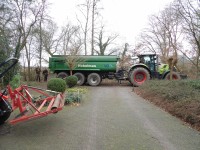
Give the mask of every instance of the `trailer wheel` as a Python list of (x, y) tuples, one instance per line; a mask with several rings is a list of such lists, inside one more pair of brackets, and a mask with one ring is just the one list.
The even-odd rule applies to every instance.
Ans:
[(8, 106), (11, 108), (11, 106), (9, 102), (5, 100), (2, 100), (1, 98), (0, 103), (0, 125), (4, 123), (9, 117), (11, 113), (11, 109), (9, 109), (8, 110)]
[(89, 85), (94, 86), (98, 86), (101, 82), (101, 78), (99, 74), (97, 73), (92, 73), (88, 75), (87, 81)]
[(84, 74), (83, 74), (79, 72), (75, 73), (74, 76), (76, 76), (78, 79), (77, 84), (79, 85), (83, 85), (85, 81), (85, 77)]
[(141, 67), (137, 67), (139, 68), (136, 68), (130, 72), (130, 79), (131, 83), (135, 86), (139, 86), (142, 85), (145, 81), (150, 79), (150, 75), (147, 69)]
[[(172, 72), (172, 80), (180, 80), (181, 78), (180, 74), (176, 72)], [(170, 80), (170, 73), (171, 72), (167, 73), (165, 77), (164, 78), (164, 79), (169, 80)]]
[(63, 79), (67, 77), (68, 75), (68, 74), (64, 72), (61, 72), (57, 74), (57, 78), (62, 78)]

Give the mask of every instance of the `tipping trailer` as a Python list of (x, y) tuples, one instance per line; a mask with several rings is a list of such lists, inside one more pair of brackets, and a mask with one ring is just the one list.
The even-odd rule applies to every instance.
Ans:
[[(124, 80), (128, 80), (131, 84), (135, 86), (139, 86), (141, 85), (146, 81), (153, 78), (164, 79), (169, 79), (170, 72), (167, 64), (165, 64), (166, 68), (159, 69), (158, 55), (156, 54), (141, 54), (143, 55), (138, 55), (139, 62), (134, 64), (130, 66), (128, 70), (120, 69), (117, 68), (117, 62), (118, 62), (120, 58), (119, 57), (115, 55), (103, 56), (73, 56), (55, 55), (49, 58), (49, 68), (51, 72), (56, 73), (58, 78), (64, 78), (70, 75), (70, 70), (67, 64), (67, 59), (72, 59), (69, 57), (72, 57), (77, 60), (73, 69), (73, 75), (77, 76), (78, 78), (78, 85), (82, 85), (87, 82), (88, 84), (92, 86), (96, 86), (100, 84), (102, 80), (106, 78), (111, 79)], [(176, 71), (172, 71), (172, 77), (174, 80), (178, 80), (187, 76), (182, 74)]]
[[(112, 79), (116, 78), (117, 63), (119, 58), (118, 56), (114, 55), (111, 55), (107, 56), (76, 56), (77, 61), (73, 70), (73, 75), (74, 75), (78, 77), (78, 85), (82, 85), (87, 82), (88, 84), (92, 86), (96, 86), (100, 84), (102, 80), (102, 79), (109, 78), (107, 79)], [(70, 69), (67, 64), (66, 61), (67, 61), (65, 56), (61, 55), (53, 55), (55, 56), (49, 58), (49, 67), (50, 71), (57, 74), (57, 77), (62, 78), (64, 78), (70, 75)]]

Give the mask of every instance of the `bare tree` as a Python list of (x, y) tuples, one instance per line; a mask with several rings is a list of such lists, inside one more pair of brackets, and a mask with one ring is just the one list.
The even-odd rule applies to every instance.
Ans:
[(42, 30), (42, 24), (44, 20), (45, 14), (45, 4), (46, 0), (43, 0), (44, 5), (43, 6), (41, 12), (39, 23), (39, 32), (40, 30), (39, 35), (39, 47), (38, 52), (39, 50), (39, 62), (40, 68), (41, 70), (42, 63), (42, 59), (43, 45)]
[[(100, 10), (103, 9), (99, 7), (100, 3), (100, 0), (85, 0), (83, 4), (78, 5), (80, 9), (82, 15), (84, 19), (84, 20), (77, 17), (79, 23), (84, 35), (84, 43), (85, 55), (89, 54), (88, 53), (88, 49), (86, 48), (90, 46), (87, 44), (90, 44), (91, 48), (91, 55), (94, 55), (95, 40), (95, 36), (96, 32), (95, 31), (99, 28), (97, 27), (99, 19), (101, 18), (100, 15)], [(89, 34), (90, 30), (91, 32), (91, 37)]]
[(45, 51), (46, 52), (51, 56), (52, 56), (57, 52), (58, 48), (59, 45), (61, 41), (61, 37), (58, 37), (56, 33), (57, 33), (58, 28), (56, 24), (56, 22), (55, 24), (52, 20), (48, 20), (47, 24), (46, 25), (42, 30), (41, 32), (42, 34), (43, 43), (43, 47)]
[(95, 27), (95, 15), (98, 16), (99, 14), (99, 10), (97, 6), (98, 2), (100, 2), (100, 0), (93, 0), (92, 5), (92, 27), (91, 31), (92, 29), (91, 36), (91, 54), (94, 55), (94, 42), (95, 44), (94, 40), (95, 36), (94, 37), (95, 31), (94, 33)]
[(128, 55), (127, 55), (129, 44), (127, 43), (125, 43), (123, 49), (119, 63), (119, 68), (121, 69), (125, 69), (125, 71), (128, 67), (129, 69), (130, 64), (129, 63), (131, 59), (132, 58)]
[(11, 56), (11, 55), (17, 58), (20, 58), (20, 54), (22, 50), (25, 50), (27, 60), (29, 65), (31, 64), (29, 62), (30, 58), (30, 54), (28, 50), (28, 45), (26, 45), (28, 42), (28, 38), (30, 35), (32, 30), (39, 20), (45, 4), (45, 0), (37, 0), (33, 1), (23, 0), (5, 0), (0, 2), (0, 30), (3, 36), (4, 34), (4, 43), (6, 42), (5, 47), (6, 45), (6, 50), (7, 54)]
[(76, 49), (77, 45), (79, 48), (82, 44), (81, 38), (80, 35), (80, 30), (79, 26), (75, 26), (70, 23), (69, 22), (66, 26), (62, 27), (62, 30), (60, 36), (62, 47), (61, 54), (66, 55), (70, 52), (70, 49)]
[[(34, 35), (31, 33), (27, 39), (27, 41), (25, 46), (25, 50), (24, 57), (25, 55), (27, 65), (24, 66), (27, 66), (27, 70), (28, 72), (27, 77), (25, 77), (28, 81), (31, 81), (31, 60), (33, 59), (34, 55), (33, 56), (34, 50), (32, 50), (36, 47), (33, 46), (35, 42), (34, 41)], [(25, 72), (24, 71), (25, 76), (26, 76)]]
[(87, 40), (89, 28), (88, 24), (89, 25), (90, 12), (92, 5), (92, 1), (90, 0), (85, 0), (85, 3), (78, 5), (79, 7), (79, 9), (83, 17), (84, 17), (85, 23), (82, 23), (82, 22), (78, 17), (77, 15), (77, 19), (83, 32), (84, 36), (84, 45), (85, 55), (87, 55)]
[[(152, 15), (149, 19), (149, 27), (144, 29), (140, 36), (140, 41), (137, 45), (137, 48), (139, 48), (141, 52), (142, 51), (149, 51), (155, 53), (160, 53), (161, 56), (165, 58), (165, 57), (169, 55), (169, 41), (167, 35), (167, 30), (165, 27), (165, 23), (160, 21), (162, 17), (157, 15)], [(167, 20), (162, 20), (165, 21)], [(139, 51), (138, 49), (137, 51)]]
[(193, 59), (191, 59), (184, 51), (183, 53), (196, 67), (197, 79), (199, 75), (198, 73), (200, 70), (199, 66), (200, 56), (200, 1), (196, 0), (178, 0), (174, 2), (175, 8), (176, 9), (178, 10), (181, 17), (183, 21), (182, 26), (182, 28), (184, 32), (187, 36), (187, 38), (192, 47), (196, 54), (194, 61)]
[(13, 0), (12, 2), (13, 6), (12, 11), (15, 12), (15, 18), (13, 21), (14, 23), (12, 24), (16, 26), (15, 31), (16, 31), (14, 37), (15, 35), (15, 41), (11, 44), (15, 45), (15, 51), (14, 56), (18, 58), (20, 57), (20, 51), (25, 47), (27, 39), (30, 34), (31, 31), (36, 24), (39, 20), (41, 15), (42, 14), (45, 3), (45, 0), (28, 1), (26, 0)]
[(69, 68), (70, 72), (70, 76), (73, 75), (73, 70), (77, 67), (77, 63), (81, 62), (81, 60), (79, 56), (75, 55), (70, 55), (66, 56), (66, 63)]
[(182, 36), (181, 37), (182, 33), (180, 26), (180, 22), (179, 15), (175, 9), (174, 10), (170, 4), (167, 8), (162, 11), (161, 11), (159, 15), (152, 15), (150, 18), (149, 28), (145, 28), (147, 29), (141, 34), (140, 48), (147, 49), (155, 53), (159, 53), (161, 56), (162, 61), (166, 63), (166, 59), (174, 52), (176, 53), (180, 46), (181, 48)]
[(79, 64), (85, 61), (79, 54), (78, 56), (79, 52), (79, 49), (76, 49), (76, 48), (70, 51), (72, 52), (68, 55), (66, 55), (66, 63), (70, 70), (70, 75), (73, 75), (73, 71), (77, 66), (77, 64)]
[[(104, 27), (102, 26), (100, 31), (99, 32), (98, 38), (95, 39), (97, 39), (95, 44), (97, 45), (98, 49), (99, 50), (95, 50), (94, 48), (94, 51), (99, 55), (105, 55), (106, 53), (107, 51), (108, 53), (108, 46), (119, 36), (117, 35), (113, 35), (107, 36), (109, 37), (104, 36), (105, 30), (104, 32)], [(117, 51), (115, 49), (111, 51), (107, 54), (110, 55), (112, 54)], [(105, 41), (104, 43), (104, 39), (106, 39)]]

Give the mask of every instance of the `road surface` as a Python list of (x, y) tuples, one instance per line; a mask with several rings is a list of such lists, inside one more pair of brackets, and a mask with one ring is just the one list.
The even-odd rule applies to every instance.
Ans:
[(145, 100), (135, 94), (130, 86), (125, 86), (121, 85), (115, 86), (102, 86), (94, 87), (87, 86), (88, 92), (79, 106), (66, 106), (64, 110), (54, 115), (50, 115), (47, 117), (36, 120), (18, 124), (13, 126), (6, 124), (0, 127), (0, 150), (81, 150), (196, 150), (200, 149), (200, 132), (196, 131), (192, 129), (181, 121)]

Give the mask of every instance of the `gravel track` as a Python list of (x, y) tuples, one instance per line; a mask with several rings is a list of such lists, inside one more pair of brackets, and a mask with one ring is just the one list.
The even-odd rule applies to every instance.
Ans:
[(125, 86), (121, 85), (115, 86), (103, 86), (91, 87), (87, 86), (89, 93), (83, 97), (84, 99), (79, 106), (66, 106), (64, 110), (54, 115), (50, 115), (47, 117), (36, 120), (18, 124), (14, 126), (11, 126), (7, 124), (0, 126), (0, 150), (20, 150), (24, 149), (33, 150), (52, 150), (56, 149), (61, 150), (196, 150), (200, 149), (200, 133), (197, 131), (190, 128), (181, 121), (136, 95), (130, 86)]

